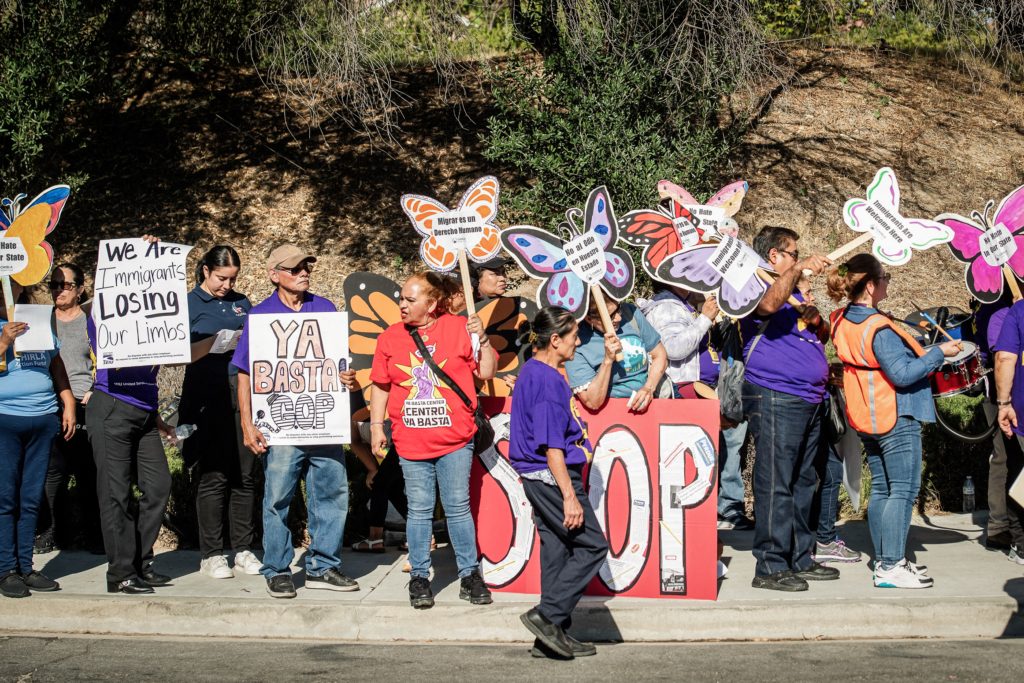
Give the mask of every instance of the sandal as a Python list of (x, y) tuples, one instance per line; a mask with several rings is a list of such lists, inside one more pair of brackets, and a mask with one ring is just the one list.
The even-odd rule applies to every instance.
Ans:
[(383, 539), (371, 540), (367, 538), (350, 546), (354, 552), (373, 553), (384, 553), (385, 551)]

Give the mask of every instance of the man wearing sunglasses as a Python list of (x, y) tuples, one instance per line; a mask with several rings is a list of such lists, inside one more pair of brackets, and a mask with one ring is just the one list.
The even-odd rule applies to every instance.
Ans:
[(296, 595), (290, 568), (294, 555), (287, 519), (291, 501), (297, 490), (300, 477), (306, 471), (306, 487), (309, 504), (311, 542), (305, 558), (306, 588), (345, 591), (359, 590), (358, 584), (340, 571), (340, 553), (348, 506), (348, 486), (344, 451), (341, 445), (288, 445), (268, 446), (265, 437), (253, 424), (251, 407), (248, 327), (252, 316), (262, 314), (336, 312), (333, 302), (309, 293), (309, 280), (316, 258), (296, 245), (284, 244), (272, 250), (267, 257), (266, 266), (269, 278), (277, 291), (250, 311), (232, 361), (238, 369), (238, 395), (245, 445), (258, 454), (262, 454), (265, 473), (264, 516), (264, 564), (261, 571), (267, 581), (268, 592), (275, 598), (292, 598)]

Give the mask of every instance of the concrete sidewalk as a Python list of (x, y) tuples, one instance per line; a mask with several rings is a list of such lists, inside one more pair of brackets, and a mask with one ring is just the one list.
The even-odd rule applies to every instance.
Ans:
[[(584, 598), (574, 614), (573, 634), (582, 639), (607, 641), (773, 640), (777, 639), (1023, 636), (1024, 567), (1007, 561), (1007, 554), (985, 549), (983, 529), (968, 514), (914, 519), (907, 550), (908, 558), (928, 566), (936, 587), (917, 591), (873, 588), (868, 558), (872, 550), (866, 522), (848, 522), (839, 529), (848, 546), (865, 553), (865, 562), (839, 566), (843, 574), (839, 581), (812, 583), (809, 592), (790, 594), (753, 589), (752, 532), (719, 532), (727, 547), (723, 559), (731, 571), (720, 583), (717, 602), (623, 598)], [(425, 611), (412, 610), (407, 599), (407, 575), (401, 572), (404, 556), (392, 551), (381, 555), (343, 553), (343, 571), (361, 584), (360, 592), (342, 593), (304, 589), (304, 572), (296, 567), (297, 599), (270, 599), (263, 577), (239, 575), (229, 580), (212, 580), (198, 574), (199, 552), (173, 551), (157, 555), (155, 568), (174, 577), (173, 585), (158, 588), (156, 596), (132, 597), (105, 593), (105, 557), (65, 552), (37, 557), (36, 568), (60, 582), (63, 590), (54, 594), (37, 593), (25, 600), (0, 599), (0, 630), (25, 631), (368, 640), (523, 642), (531, 639), (518, 616), (537, 602), (534, 596), (495, 593), (494, 605), (474, 606), (459, 600), (454, 557), (449, 547), (433, 552), (436, 607)], [(982, 522), (986, 513), (976, 513), (976, 521)]]

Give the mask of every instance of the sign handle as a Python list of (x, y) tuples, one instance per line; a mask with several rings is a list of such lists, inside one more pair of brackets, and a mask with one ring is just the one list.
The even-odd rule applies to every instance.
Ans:
[[(830, 260), (835, 261), (873, 238), (871, 232), (866, 232), (827, 255)], [(812, 270), (806, 269), (802, 271), (805, 276), (812, 276)]]
[(458, 256), (467, 312), (469, 316), (475, 315), (475, 304), (473, 294), (467, 257), (464, 249), (458, 248)]
[[(602, 322), (606, 332), (614, 332), (614, 328), (604, 300), (603, 294), (599, 285), (591, 285), (591, 295), (597, 301), (598, 307)], [(625, 356), (620, 352), (616, 354), (616, 361), (622, 362)]]
[[(14, 322), (15, 306), (16, 302), (14, 299), (10, 281), (10, 276), (2, 276), (2, 289), (5, 301), (7, 320), (9, 322)], [(4, 359), (0, 358), (1, 369), (6, 370), (6, 364)], [(14, 354), (16, 357), (21, 356), (19, 352), (15, 351)]]
[(1016, 278), (1008, 264), (1004, 264), (1002, 267), (1002, 271), (1007, 281), (1009, 287), (1013, 295), (1014, 302), (1021, 300), (1022, 294)]
[[(768, 272), (758, 267), (757, 273), (760, 278), (770, 285), (774, 284), (775, 280)], [(790, 295), (787, 301), (790, 305), (794, 307), (798, 312), (802, 314), (804, 305), (800, 302), (792, 295)]]

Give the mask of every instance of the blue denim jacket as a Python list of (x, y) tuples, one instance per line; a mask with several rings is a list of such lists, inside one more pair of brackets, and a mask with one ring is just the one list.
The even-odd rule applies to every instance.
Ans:
[[(944, 363), (944, 356), (937, 346), (930, 349), (925, 356), (918, 358), (898, 334), (888, 329), (881, 329), (874, 337), (872, 348), (883, 372), (896, 387), (898, 416), (911, 417), (921, 422), (935, 422), (935, 416), (931, 387), (927, 377)], [(845, 316), (851, 323), (860, 323), (879, 311), (871, 307), (862, 305), (850, 305), (847, 309)]]

